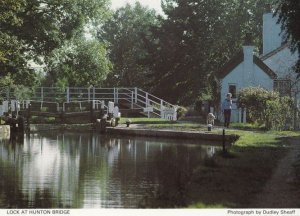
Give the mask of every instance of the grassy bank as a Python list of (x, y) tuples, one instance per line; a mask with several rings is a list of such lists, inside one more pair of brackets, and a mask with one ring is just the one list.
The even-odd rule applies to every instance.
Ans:
[[(129, 119), (130, 119), (132, 124), (136, 124), (142, 127), (152, 129), (168, 129), (184, 131), (184, 130), (195, 131), (207, 131), (207, 126), (202, 122), (189, 121), (185, 120), (175, 121), (177, 122), (162, 119), (158, 118), (128, 118)], [(264, 127), (258, 125), (248, 124), (236, 123), (232, 123), (231, 125), (231, 129), (245, 130), (252, 131), (250, 130), (259, 131), (263, 131)], [(222, 128), (222, 124), (218, 123), (217, 122), (214, 128), (217, 130), (213, 130), (212, 133), (216, 133)], [(120, 124), (125, 124), (127, 120), (127, 118), (122, 118), (121, 119)]]
[(207, 208), (211, 206), (220, 206), (232, 208), (245, 208), (252, 207), (253, 202), (262, 190), (267, 182), (271, 178), (272, 174), (281, 158), (284, 157), (291, 146), (285, 137), (292, 136), (300, 136), (299, 132), (277, 132), (273, 131), (264, 133), (260, 132), (238, 131), (231, 131), (241, 137), (230, 150), (231, 157), (224, 157), (220, 154), (215, 155), (212, 160), (214, 161), (213, 166), (199, 166), (195, 173), (191, 183), (191, 191), (190, 208), (196, 207)]
[[(264, 129), (255, 125), (232, 124), (231, 128), (225, 131), (228, 134), (238, 134), (240, 138), (229, 151), (226, 157), (220, 152), (216, 154), (211, 158), (208, 158), (206, 162), (198, 166), (184, 184), (186, 201), (185, 207), (194, 208), (243, 208), (252, 207), (252, 205), (261, 192), (268, 181), (269, 181), (281, 158), (285, 156), (291, 146), (286, 138), (291, 137), (300, 136), (300, 132), (284, 131), (264, 131)], [(183, 131), (207, 131), (206, 125), (198, 123), (186, 122), (171, 122), (158, 119), (131, 119), (133, 124), (143, 124), (141, 127), (152, 129), (167, 129)], [(222, 127), (216, 126), (211, 133), (221, 133)], [(294, 166), (300, 173), (299, 162)]]

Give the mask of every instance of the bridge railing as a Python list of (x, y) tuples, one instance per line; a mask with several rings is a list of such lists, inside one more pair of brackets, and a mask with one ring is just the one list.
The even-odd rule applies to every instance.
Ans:
[[(81, 87), (68, 87), (64, 89), (59, 88), (55, 87), (40, 87), (35, 89), (31, 96), (27, 99), (38, 101), (44, 101), (58, 103), (71, 103), (69, 102), (78, 103), (80, 107), (84, 101), (103, 101), (107, 105), (109, 101), (113, 101), (116, 105), (121, 103), (126, 104), (129, 109), (134, 109), (141, 110), (149, 117), (154, 115), (161, 118), (165, 118), (169, 119), (176, 120), (177, 116), (176, 113), (177, 107), (169, 103), (164, 100), (153, 95), (141, 89), (137, 88), (101, 88), (91, 87), (87, 88)], [(9, 94), (12, 99), (13, 95), (4, 91), (3, 93)]]

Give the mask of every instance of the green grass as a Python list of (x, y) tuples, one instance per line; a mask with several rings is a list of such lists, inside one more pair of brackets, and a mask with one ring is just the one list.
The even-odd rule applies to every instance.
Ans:
[(207, 127), (205, 125), (196, 123), (190, 123), (178, 122), (176, 123), (170, 123), (160, 124), (160, 123), (153, 125), (148, 125), (147, 128), (156, 129), (169, 129), (183, 131), (188, 131), (186, 130), (195, 131), (202, 131), (207, 130)]
[(154, 124), (176, 124), (176, 122), (171, 122), (171, 121), (159, 118), (122, 118), (120, 120), (120, 124), (125, 124), (127, 120), (128, 119), (130, 119), (132, 124), (145, 124), (149, 125)]
[(249, 123), (231, 123), (231, 127), (236, 129), (245, 130), (266, 130), (264, 125), (253, 124)]
[(274, 147), (280, 144), (281, 142), (279, 138), (280, 138), (280, 136), (274, 133), (270, 133), (268, 132), (264, 133), (260, 132), (244, 131), (232, 131), (229, 133), (235, 134), (240, 136), (239, 140), (236, 141), (235, 146), (244, 147)]
[(239, 141), (238, 139), (234, 146), (245, 147), (274, 147), (281, 146), (285, 145), (285, 143), (282, 139), (282, 138), (287, 137), (291, 137), (300, 136), (300, 132), (298, 131), (268, 131), (264, 132), (258, 131), (247, 131), (237, 130), (233, 130), (227, 133), (231, 134), (235, 134), (240, 136)]
[[(283, 137), (287, 137), (300, 136), (300, 131), (264, 131), (264, 127), (256, 124), (252, 124), (232, 123), (231, 128), (226, 130), (226, 134), (238, 135), (240, 138), (235, 144), (236, 146), (243, 147), (274, 147), (282, 144), (281, 139)], [(142, 124), (142, 128), (157, 129), (165, 129), (183, 131), (201, 131), (206, 132), (207, 128), (205, 124), (187, 121), (180, 121), (174, 122), (158, 118), (130, 118), (133, 124)], [(222, 127), (214, 127), (210, 133), (218, 134), (222, 134)], [(120, 124), (125, 124), (127, 118), (121, 118)]]

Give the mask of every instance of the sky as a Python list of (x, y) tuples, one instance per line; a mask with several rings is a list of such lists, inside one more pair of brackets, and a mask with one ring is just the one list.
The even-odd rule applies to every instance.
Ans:
[(139, 1), (143, 6), (147, 6), (152, 9), (155, 9), (158, 13), (162, 14), (163, 13), (160, 5), (161, 4), (161, 0), (115, 0), (111, 0), (112, 4), (112, 9), (116, 9), (125, 5), (126, 5), (126, 3), (134, 4), (137, 1)]

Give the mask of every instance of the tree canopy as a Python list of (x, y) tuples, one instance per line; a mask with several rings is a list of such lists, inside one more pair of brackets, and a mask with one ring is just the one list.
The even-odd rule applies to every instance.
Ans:
[(155, 11), (142, 6), (139, 2), (136, 2), (134, 6), (127, 4), (126, 6), (119, 9), (114, 12), (112, 17), (99, 29), (98, 34), (99, 40), (109, 44), (109, 55), (110, 59), (113, 64), (113, 70), (107, 80), (107, 84), (111, 86), (134, 87), (145, 87), (147, 84), (149, 68), (146, 62), (149, 58), (149, 53), (145, 39), (152, 40), (152, 35), (151, 28), (158, 25), (157, 15), (156, 15)]
[[(262, 18), (265, 8), (265, 4), (277, 1), (279, 17), (283, 24), (283, 28), (287, 30), (287, 38), (292, 40), (294, 50), (300, 49), (298, 34), (299, 30), (299, 20), (296, 15), (299, 11), (299, 2), (290, 0), (188, 0), (162, 0), (162, 7), (165, 15), (159, 15), (152, 10), (137, 3), (133, 5), (127, 5), (115, 11), (108, 10), (108, 0), (1, 0), (0, 5), (0, 62), (1, 76), (29, 86), (37, 82), (39, 78), (29, 62), (44, 66), (43, 74), (46, 78), (43, 83), (51, 86), (58, 82), (65, 85), (82, 86), (97, 85), (102, 87), (104, 78), (107, 86), (134, 87), (141, 87), (171, 102), (189, 105), (195, 103), (203, 93), (213, 95), (212, 100), (218, 101), (218, 86), (217, 73), (224, 64), (240, 50), (247, 32), (251, 32), (254, 39), (253, 43), (260, 52), (262, 45)], [(83, 35), (87, 28), (97, 31), (96, 38), (88, 39)]]
[(99, 86), (103, 85), (103, 80), (105, 80), (107, 75), (111, 70), (111, 65), (107, 58), (106, 47), (104, 44), (96, 40), (85, 40), (81, 38), (77, 38), (66, 42), (65, 45), (58, 49), (54, 50), (49, 58), (46, 79), (43, 83), (47, 86), (52, 85), (58, 83), (61, 85), (68, 86), (88, 87), (92, 85), (100, 87)]
[[(253, 44), (261, 47), (261, 38), (262, 16), (264, 12), (264, 5), (266, 1), (258, 0), (236, 1), (238, 0), (213, 0), (207, 1), (185, 0), (165, 0), (163, 3), (163, 9), (166, 14), (166, 18), (161, 18), (161, 25), (153, 30), (155, 50), (152, 47), (152, 63), (151, 67), (153, 74), (153, 90), (158, 96), (167, 95), (168, 100), (174, 103), (180, 103), (189, 104), (193, 103), (204, 89), (209, 88), (216, 90), (217, 83), (214, 75), (225, 62), (239, 51), (246, 33), (250, 31), (256, 39)], [(215, 91), (214, 95), (218, 95)]]
[(290, 0), (277, 0), (277, 7), (276, 12), (279, 16), (279, 20), (277, 21), (282, 23), (282, 29), (285, 33), (285, 37), (287, 41), (291, 41), (291, 43), (293, 50), (291, 51), (298, 51), (299, 59), (296, 66), (298, 76), (300, 76), (300, 17), (300, 1)]
[(32, 61), (38, 64), (47, 63), (48, 58), (54, 50), (62, 47), (66, 41), (83, 34), (85, 27), (91, 23), (95, 25), (102, 22), (108, 14), (108, 9), (107, 0), (91, 0), (87, 1), (79, 0), (50, 0), (46, 1), (40, 0), (2, 0), (0, 3), (0, 61), (1, 77), (6, 76), (10, 74), (15, 82), (30, 85), (36, 83), (36, 74), (28, 62)]

